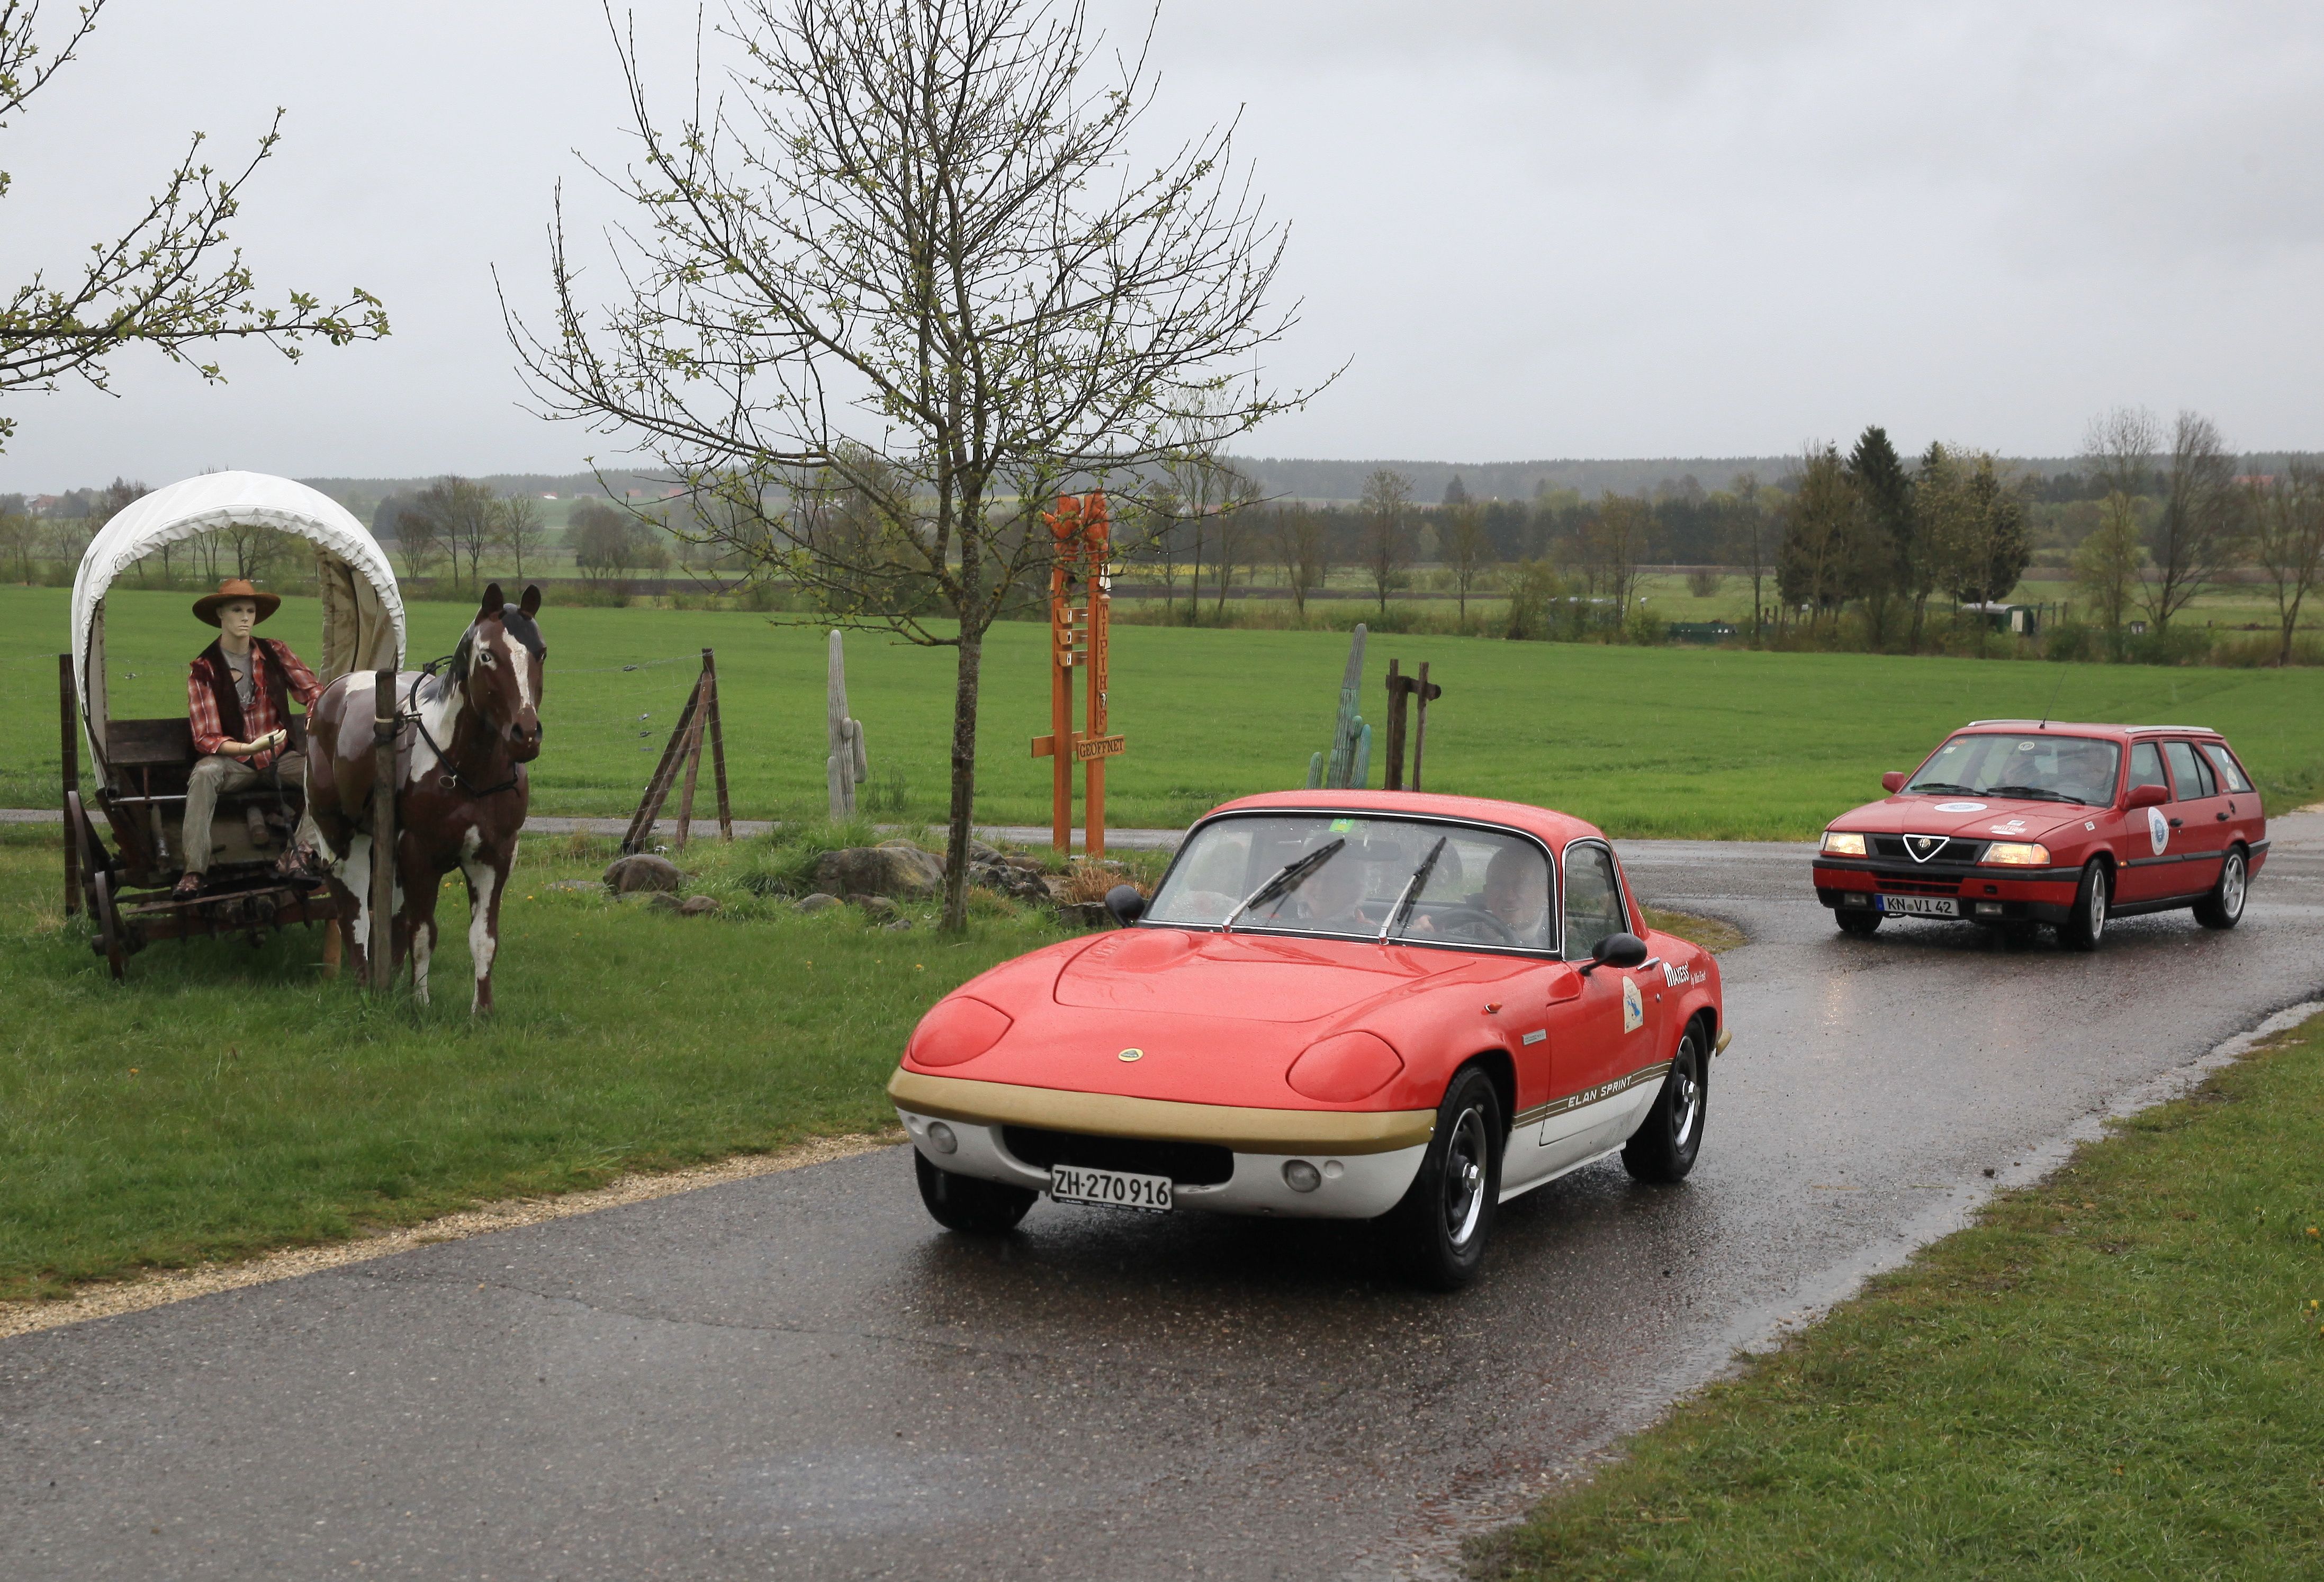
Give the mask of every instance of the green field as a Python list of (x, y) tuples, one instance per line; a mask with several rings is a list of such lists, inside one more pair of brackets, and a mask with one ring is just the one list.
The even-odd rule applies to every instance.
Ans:
[(2315, 1578), (2324, 1566), (2324, 1019), (2227, 1070), (2189, 1100), (2144, 1113), (2041, 1186), (2004, 1195), (1971, 1229), (1945, 1239), (1734, 1380), (1714, 1385), (1626, 1447), (1628, 1454), (1517, 1528), (1471, 1546), (1472, 1576), (1505, 1582), (1524, 1578)]
[[(1550, 804), (1598, 822), (1618, 835), (1749, 838), (1808, 837), (1835, 813), (1876, 795), (1881, 771), (1912, 766), (1945, 730), (1969, 718), (2040, 714), (2053, 702), (2058, 717), (2197, 723), (2227, 731), (2278, 809), (2324, 791), (2324, 671), (2066, 665), (1941, 659), (1508, 643), (1479, 638), (1379, 636), (1370, 646), (1364, 708), (1378, 722), (1387, 660), (1428, 661), (1446, 693), (1429, 718), (1429, 787)], [(823, 635), (745, 613), (554, 607), (548, 612), (547, 749), (535, 772), (535, 811), (624, 815), (634, 805), (706, 644), (717, 648), (734, 807), (741, 817), (818, 817), (824, 804)], [(1130, 744), (1109, 774), (1110, 820), (1117, 827), (1179, 826), (1223, 797), (1303, 784), (1309, 754), (1326, 744), (1347, 642), (1332, 634), (1140, 627), (1117, 629), (1111, 721)], [(849, 637), (851, 707), (867, 729), (876, 808), (895, 823), (940, 819), (945, 809), (953, 655), (863, 633)], [(66, 637), (63, 591), (0, 587), (0, 805), (55, 805), (58, 755), (53, 655)], [(1028, 757), (1028, 739), (1047, 729), (1046, 626), (1007, 623), (991, 633), (983, 680), (978, 818), (990, 823), (1047, 823), (1048, 764)], [(110, 599), (115, 713), (181, 712), (185, 662), (206, 638), (179, 595), (119, 590)], [(413, 606), (411, 652), (422, 658), (449, 652), (469, 612), (460, 604)], [(291, 599), (266, 630), (312, 650), (318, 618), (313, 600)]]

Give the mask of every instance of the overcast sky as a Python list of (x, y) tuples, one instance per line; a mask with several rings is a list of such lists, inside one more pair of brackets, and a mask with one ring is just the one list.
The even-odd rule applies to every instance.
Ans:
[[(1259, 455), (1456, 459), (1765, 454), (1883, 422), (1904, 447), (1941, 438), (2023, 454), (2070, 453), (2092, 413), (2116, 402), (2202, 409), (2243, 449), (2324, 448), (2324, 5), (2094, 4), (1392, 4), (1386, 0), (1165, 0), (1149, 143), (1241, 115), (1236, 151), (1293, 236), (1280, 295), (1305, 306), (1268, 371), (1288, 385), (1349, 361), (1339, 384), (1240, 449)], [(267, 291), (361, 285), (385, 298), (396, 332), (385, 344), (317, 351), (294, 368), (254, 347), (229, 348), (225, 387), (140, 355), (117, 359), (116, 400), (80, 391), (5, 398), (20, 430), (0, 461), (0, 489), (55, 490), (125, 474), (157, 484), (223, 465), (300, 476), (568, 470), (619, 445), (524, 413), (492, 289), (494, 264), (525, 310), (546, 299), (541, 230), (559, 177), (584, 217), (610, 213), (576, 153), (618, 162), (625, 152), (614, 58), (588, 0), (114, 1), (81, 57), (0, 139), (15, 187), (0, 207), (0, 280), (60, 266), (115, 229), (198, 127), (223, 163), (286, 106), (286, 141), (253, 188), (235, 233)], [(692, 4), (635, 8), (656, 80), (674, 102), (692, 38)], [(1100, 4), (1114, 37), (1137, 34), (1140, 7)]]

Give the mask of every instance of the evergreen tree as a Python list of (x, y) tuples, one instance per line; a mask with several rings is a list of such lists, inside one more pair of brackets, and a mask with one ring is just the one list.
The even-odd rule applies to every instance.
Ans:
[(1887, 644), (1893, 608), (1899, 596), (1910, 599), (1916, 537), (1913, 514), (1912, 480), (1885, 431), (1877, 425), (1866, 428), (1847, 462), (1847, 476), (1855, 491), (1858, 519), (1850, 591), (1865, 601), (1869, 643), (1876, 651)]

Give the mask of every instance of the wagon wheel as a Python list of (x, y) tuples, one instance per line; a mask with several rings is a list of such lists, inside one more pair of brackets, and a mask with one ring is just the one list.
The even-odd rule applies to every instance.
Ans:
[(115, 980), (119, 981), (125, 979), (125, 957), (122, 925), (114, 899), (110, 874), (99, 873), (93, 880), (91, 887), (91, 910), (99, 925), (101, 946)]
[(78, 854), (79, 874), (85, 906), (93, 916), (96, 909), (95, 883), (97, 875), (110, 871), (114, 865), (98, 839), (78, 791), (68, 791), (66, 799), (67, 822), (66, 838), (72, 843)]

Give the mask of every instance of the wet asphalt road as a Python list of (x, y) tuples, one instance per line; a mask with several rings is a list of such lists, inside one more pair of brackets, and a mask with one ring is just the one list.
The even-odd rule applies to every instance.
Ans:
[(2324, 986), (2324, 819), (2282, 819), (2243, 929), (2214, 935), (2179, 914), (2123, 922), (2098, 957), (1992, 945), (1972, 930), (1895, 924), (1870, 942), (1840, 938), (1806, 893), (1803, 848), (1651, 843), (1624, 848), (1648, 898), (1735, 920), (1753, 939), (1725, 958), (1735, 1045), (1716, 1067), (1703, 1162), (1681, 1189), (1642, 1189), (1609, 1161), (1509, 1205), (1482, 1282), (1448, 1300), (1382, 1282), (1361, 1229), (1037, 1207), (1017, 1240), (983, 1245), (940, 1235), (921, 1213), (900, 1149), (0, 1343), (0, 1576), (32, 1577), (1331, 1577), (1437, 1571), (1462, 1534), (1517, 1512), (1540, 1483), (1716, 1371), (1734, 1346), (1888, 1258), (2105, 1101)]

